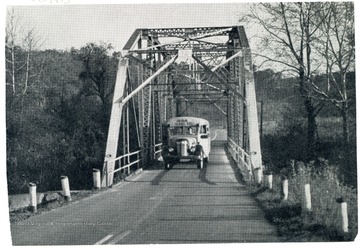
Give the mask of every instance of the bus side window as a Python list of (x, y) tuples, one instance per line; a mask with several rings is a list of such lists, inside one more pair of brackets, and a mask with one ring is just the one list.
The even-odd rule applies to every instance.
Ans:
[(201, 128), (200, 133), (203, 134), (208, 133), (206, 132), (207, 130), (206, 125), (202, 125)]

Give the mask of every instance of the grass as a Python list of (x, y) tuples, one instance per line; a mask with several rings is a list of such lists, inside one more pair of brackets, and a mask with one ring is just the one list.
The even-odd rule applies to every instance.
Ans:
[[(304, 241), (308, 242), (325, 241), (353, 241), (358, 233), (357, 191), (341, 183), (337, 177), (337, 171), (332, 167), (328, 165), (322, 167), (318, 169), (312, 164), (305, 165), (304, 163), (293, 164), (292, 168), (287, 174), (289, 182), (289, 196), (287, 201), (283, 201), (280, 196), (281, 188), (281, 182), (280, 175), (273, 175), (273, 190), (267, 190), (264, 188), (253, 189), (252, 193), (265, 211), (267, 219), (278, 227), (278, 234), (283, 237), (285, 241)], [(336, 201), (340, 198), (347, 202), (348, 207), (349, 229), (348, 233), (341, 233), (338, 227), (340, 222), (339, 215), (339, 210), (340, 204)], [(312, 212), (303, 212), (301, 209), (301, 188), (304, 183), (310, 183), (311, 188)]]

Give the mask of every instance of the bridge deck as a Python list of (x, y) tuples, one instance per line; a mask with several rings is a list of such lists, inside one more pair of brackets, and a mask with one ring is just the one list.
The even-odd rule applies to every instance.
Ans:
[(269, 242), (277, 242), (276, 228), (265, 221), (264, 215), (243, 185), (238, 181), (221, 142), (213, 142), (212, 150), (208, 166), (201, 170), (196, 169), (195, 163), (184, 163), (178, 164), (168, 171), (163, 170), (162, 165), (156, 165), (151, 167), (104, 192), (62, 208), (36, 216), (25, 221), (12, 224), (11, 228), (14, 245), (76, 245), (99, 244), (143, 244), (166, 243)]

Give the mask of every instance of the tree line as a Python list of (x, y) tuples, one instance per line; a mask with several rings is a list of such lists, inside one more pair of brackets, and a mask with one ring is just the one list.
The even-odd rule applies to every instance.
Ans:
[(98, 44), (89, 43), (78, 49), (73, 48), (69, 51), (51, 50), (39, 50), (36, 45), (41, 39), (33, 30), (24, 37), (20, 37), (18, 31), (19, 27), (14, 12), (10, 11), (8, 15), (5, 50), (6, 68), (6, 114), (7, 180), (9, 194), (28, 192), (28, 182), (36, 182), (40, 191), (57, 190), (61, 187), (59, 179), (61, 175), (67, 175), (74, 189), (82, 189), (91, 188), (91, 178), (92, 168), (102, 168), (111, 104), (112, 93), (114, 85), (118, 60), (116, 53), (111, 54), (112, 48), (110, 44), (102, 43)]

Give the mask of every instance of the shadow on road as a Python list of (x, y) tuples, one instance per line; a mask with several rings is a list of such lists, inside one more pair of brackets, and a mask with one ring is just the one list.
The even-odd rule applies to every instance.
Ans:
[(206, 177), (207, 167), (209, 165), (205, 164), (204, 168), (200, 170), (198, 178), (203, 182), (210, 185), (216, 185), (216, 183), (214, 182), (209, 181)]
[(159, 185), (159, 184), (161, 180), (168, 171), (166, 170), (161, 171), (158, 175), (157, 173), (156, 177), (151, 181), (151, 185)]

